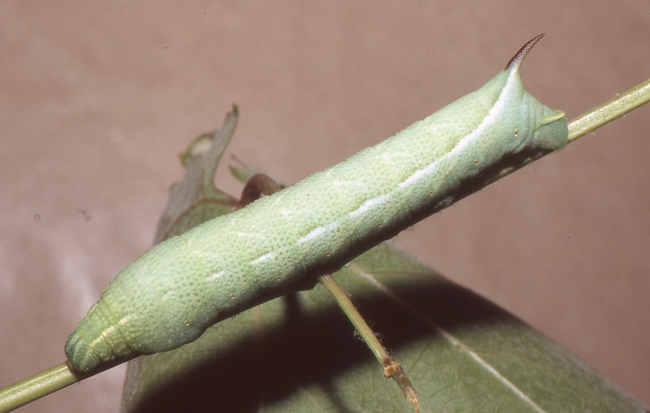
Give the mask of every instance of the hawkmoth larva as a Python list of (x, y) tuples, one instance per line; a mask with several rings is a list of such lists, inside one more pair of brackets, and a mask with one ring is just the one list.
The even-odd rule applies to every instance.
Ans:
[(294, 186), (258, 200), (243, 209), (215, 219), (155, 246), (118, 274), (67, 340), (65, 348), (70, 369), (84, 374), (101, 365), (114, 364), (140, 355), (170, 350), (195, 340), (211, 325), (262, 302), (289, 292), (314, 287), (317, 276), (335, 271), (361, 253), (476, 190), (521, 159), (564, 148), (568, 137), (567, 121), (563, 112), (548, 108), (524, 91), (518, 71), (525, 56), (542, 35), (525, 44), (503, 70), (483, 86), (377, 145), (363, 150), (342, 163), (308, 177)]

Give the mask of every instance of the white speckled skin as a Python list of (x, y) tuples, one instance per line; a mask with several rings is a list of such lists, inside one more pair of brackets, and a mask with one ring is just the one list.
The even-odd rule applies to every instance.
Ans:
[(517, 69), (536, 38), (524, 47), (507, 68), (478, 90), (458, 100), (374, 147), (367, 148), (340, 164), (310, 176), (294, 186), (259, 200), (236, 212), (212, 220), (180, 236), (171, 238), (148, 251), (117, 275), (68, 339), (66, 347), (70, 367), (77, 372), (90, 372), (99, 365), (121, 362), (139, 355), (171, 350), (197, 339), (210, 325), (262, 302), (295, 290), (312, 288), (318, 275), (333, 272), (358, 255), (427, 216), (467, 195), (467, 189), (504, 169), (512, 155), (553, 151), (565, 147), (568, 137), (567, 122), (563, 113), (544, 106), (523, 90)]

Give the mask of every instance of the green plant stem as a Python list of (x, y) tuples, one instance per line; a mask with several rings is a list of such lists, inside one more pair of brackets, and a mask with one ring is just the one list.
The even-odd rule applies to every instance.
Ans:
[(56, 391), (68, 386), (80, 380), (78, 377), (71, 373), (66, 363), (62, 363), (29, 377), (4, 388), (0, 389), (0, 413), (8, 412)]
[(650, 78), (644, 82), (630, 89), (573, 120), (569, 125), (569, 142), (572, 142), (600, 127), (626, 114), (640, 106), (650, 101)]

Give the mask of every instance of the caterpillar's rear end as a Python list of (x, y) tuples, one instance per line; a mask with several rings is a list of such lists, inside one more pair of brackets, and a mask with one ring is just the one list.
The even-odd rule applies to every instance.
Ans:
[(101, 296), (101, 300), (97, 302), (69, 337), (65, 347), (69, 366), (75, 371), (83, 373), (90, 371), (98, 365), (119, 363), (140, 355), (170, 350), (195, 339), (212, 323), (216, 315), (204, 290), (192, 288), (196, 276), (202, 273), (201, 265), (189, 250), (186, 241), (181, 237), (173, 237), (149, 250), (118, 274)]

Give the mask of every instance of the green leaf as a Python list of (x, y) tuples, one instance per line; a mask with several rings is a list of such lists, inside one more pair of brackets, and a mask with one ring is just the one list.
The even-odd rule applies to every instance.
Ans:
[(223, 153), (233, 134), (238, 118), (238, 110), (236, 106), (227, 115), (221, 128), (215, 131), (198, 136), (180, 156), (181, 164), (186, 167), (185, 175), (182, 181), (173, 185), (170, 190), (170, 198), (162, 216), (159, 221), (154, 241), (154, 245), (172, 236), (180, 234), (200, 224), (217, 216), (229, 213), (234, 210), (237, 200), (214, 187), (213, 181), (215, 172)]
[[(473, 293), (452, 283), (405, 253), (385, 243), (366, 253), (334, 275), (397, 361), (401, 364), (417, 390), (422, 412), (646, 412), (643, 405), (620, 390), (565, 350), (511, 315)], [(412, 410), (393, 381), (385, 379), (381, 368), (363, 342), (355, 338), (353, 328), (323, 287), (318, 286), (312, 290), (286, 296), (266, 303), (213, 326), (199, 340), (173, 351), (138, 358), (129, 364), (123, 399), (123, 412), (176, 411), (353, 412), (407, 412)], [(202, 170), (175, 187), (164, 220), (159, 227), (159, 234), (181, 233), (198, 221), (231, 210), (233, 200), (214, 188), (205, 170), (216, 166), (211, 157), (219, 158), (225, 144), (214, 138), (218, 150), (208, 149), (201, 154), (188, 157), (188, 175), (192, 168)], [(228, 140), (234, 128), (235, 110), (215, 135)], [(227, 208), (213, 209), (207, 200), (217, 199)], [(191, 203), (181, 198), (191, 196)]]

